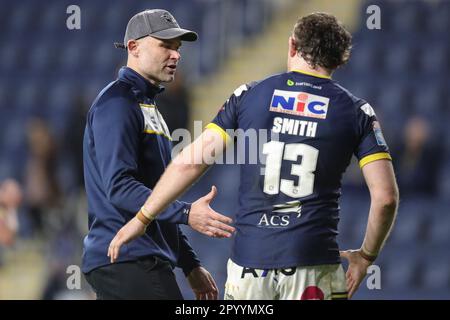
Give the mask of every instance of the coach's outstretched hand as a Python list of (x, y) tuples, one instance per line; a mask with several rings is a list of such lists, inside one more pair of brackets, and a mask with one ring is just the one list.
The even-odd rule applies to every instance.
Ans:
[(347, 259), (349, 263), (347, 272), (346, 273), (346, 280), (347, 284), (348, 298), (350, 299), (356, 291), (367, 273), (367, 269), (371, 264), (371, 262), (362, 257), (359, 250), (348, 250), (344, 251), (340, 251), (341, 258)]
[(127, 243), (144, 234), (147, 226), (138, 219), (139, 218), (134, 217), (134, 218), (130, 220), (127, 224), (122, 227), (113, 239), (110, 244), (108, 250), (108, 254), (107, 254), (110, 259), (111, 263), (114, 263), (117, 259), (119, 255), (120, 249), (122, 245)]
[[(210, 193), (203, 197), (192, 203), (189, 215), (188, 224), (195, 230), (208, 236), (219, 238), (230, 237), (235, 230), (235, 228), (229, 225), (233, 222), (232, 219), (218, 213), (211, 208), (209, 204), (217, 194), (217, 190), (215, 186), (213, 186)], [(112, 264), (118, 259), (121, 246), (130, 242), (131, 241), (144, 234), (147, 226), (136, 217), (134, 217), (124, 226), (123, 226), (112, 240), (108, 249), (108, 255)]]
[(212, 209), (209, 204), (217, 194), (217, 190), (215, 186), (212, 186), (210, 193), (194, 202), (191, 207), (189, 215), (188, 223), (193, 229), (210, 237), (223, 238), (229, 238), (235, 230), (235, 228), (229, 225), (233, 222), (231, 218), (222, 215)]

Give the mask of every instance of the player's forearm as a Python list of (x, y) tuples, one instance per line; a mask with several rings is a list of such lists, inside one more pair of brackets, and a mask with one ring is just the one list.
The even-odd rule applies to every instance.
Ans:
[(223, 152), (225, 145), (221, 135), (211, 130), (206, 129), (195, 141), (184, 149), (172, 162), (168, 167), (158, 182), (150, 196), (145, 203), (142, 209), (144, 215), (151, 221), (172, 202), (185, 192), (208, 168), (209, 164), (213, 164), (215, 157)]
[(148, 198), (143, 207), (144, 215), (148, 217), (155, 217), (171, 203), (179, 197), (207, 170), (208, 166), (203, 163), (194, 164), (189, 161), (183, 161), (187, 158), (185, 153), (189, 150), (185, 150), (177, 156), (174, 160), (168, 167), (158, 182), (149, 198)]
[(398, 202), (398, 193), (395, 192), (380, 199), (372, 199), (367, 227), (362, 249), (367, 254), (371, 256), (376, 257), (381, 250), (393, 226), (397, 210)]

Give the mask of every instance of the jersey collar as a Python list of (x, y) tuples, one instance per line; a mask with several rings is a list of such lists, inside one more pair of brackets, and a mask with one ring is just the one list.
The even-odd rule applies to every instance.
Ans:
[(122, 67), (119, 71), (119, 76), (118, 74), (119, 79), (129, 83), (139, 90), (146, 96), (153, 99), (156, 95), (160, 93), (164, 90), (164, 86), (158, 86), (154, 85), (147, 80), (138, 73), (132, 69), (128, 67)]
[(303, 74), (319, 78), (327, 79), (331, 79), (331, 76), (327, 76), (316, 73), (309, 72), (297, 70), (292, 70), (292, 72), (300, 73)]

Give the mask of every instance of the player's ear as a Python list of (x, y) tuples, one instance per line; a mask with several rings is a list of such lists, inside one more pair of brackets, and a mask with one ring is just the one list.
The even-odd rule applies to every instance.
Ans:
[(134, 57), (138, 57), (139, 53), (139, 42), (136, 40), (129, 40), (126, 45), (127, 45), (127, 47), (129, 54), (133, 55)]
[(294, 57), (297, 53), (297, 49), (296, 42), (293, 36), (290, 36), (289, 39), (289, 55), (290, 57)]

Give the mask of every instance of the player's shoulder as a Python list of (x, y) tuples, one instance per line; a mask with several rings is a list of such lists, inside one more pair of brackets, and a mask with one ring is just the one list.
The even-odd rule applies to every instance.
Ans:
[(259, 88), (266, 89), (269, 87), (277, 87), (281, 84), (286, 82), (288, 78), (288, 73), (278, 73), (269, 76), (260, 80), (254, 82), (253, 88)]
[(94, 101), (90, 110), (103, 109), (107, 108), (111, 112), (116, 110), (124, 112), (134, 110), (138, 105), (138, 101), (133, 91), (131, 86), (127, 83), (119, 80), (115, 80), (107, 85), (98, 95)]
[(335, 96), (341, 96), (348, 101), (349, 105), (350, 105), (357, 110), (360, 109), (365, 105), (367, 105), (371, 108), (367, 101), (364, 99), (357, 96), (351, 92), (351, 91), (340, 84), (334, 81), (333, 80), (332, 86), (335, 91)]
[(279, 73), (281, 74), (275, 74), (265, 78), (258, 80), (253, 81), (243, 84), (240, 85), (234, 90), (232, 95), (236, 97), (240, 97), (249, 93), (251, 93), (261, 90), (259, 89), (266, 90), (269, 86), (273, 87), (277, 84), (273, 83), (279, 81), (283, 74)]
[(258, 81), (253, 81), (251, 82), (245, 83), (240, 85), (233, 91), (232, 96), (239, 97), (251, 90), (257, 85)]

